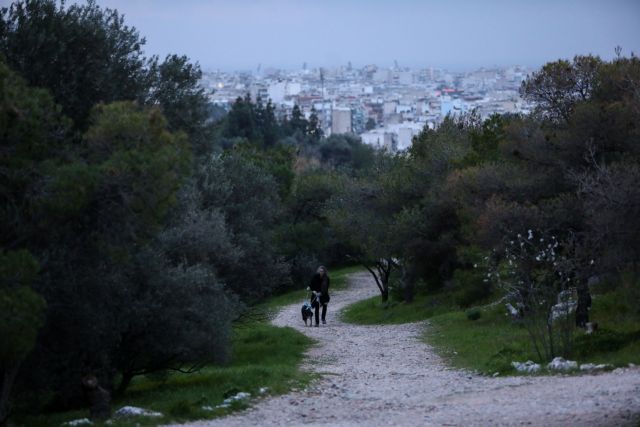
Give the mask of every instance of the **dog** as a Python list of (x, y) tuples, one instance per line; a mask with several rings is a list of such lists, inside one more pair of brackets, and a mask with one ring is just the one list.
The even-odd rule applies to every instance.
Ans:
[[(306, 326), (311, 326), (312, 322), (313, 312), (311, 304), (307, 301), (305, 301), (301, 309), (302, 318)], [(309, 320), (309, 324), (307, 325), (307, 320)]]
[[(312, 315), (313, 317), (313, 310), (318, 302), (318, 293), (311, 291), (311, 299), (309, 303), (309, 301), (305, 301), (301, 309), (303, 321), (304, 321), (306, 326), (312, 326), (313, 322)], [(309, 319), (309, 324), (307, 325), (307, 319)]]

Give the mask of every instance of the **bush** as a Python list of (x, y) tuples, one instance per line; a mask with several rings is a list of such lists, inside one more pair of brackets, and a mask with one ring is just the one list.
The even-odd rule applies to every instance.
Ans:
[(482, 277), (478, 271), (474, 270), (456, 270), (454, 273), (454, 283), (458, 289), (454, 295), (454, 299), (455, 303), (464, 308), (468, 307), (490, 296), (492, 291), (490, 282), (484, 282)]
[(474, 321), (480, 319), (481, 317), (481, 311), (477, 308), (473, 308), (465, 311), (465, 314), (468, 320)]

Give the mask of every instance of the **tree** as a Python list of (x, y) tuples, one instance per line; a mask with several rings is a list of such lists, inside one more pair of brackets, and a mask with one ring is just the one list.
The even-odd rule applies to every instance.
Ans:
[(259, 165), (231, 152), (211, 159), (198, 171), (196, 178), (196, 187), (201, 196), (201, 209), (208, 211), (219, 210), (224, 216), (233, 244), (242, 253), (237, 261), (229, 262), (221, 257), (212, 262), (218, 276), (244, 303), (254, 303), (275, 290), (286, 286), (290, 283), (289, 266), (277, 251), (273, 234), (282, 214), (280, 197), (275, 179)]
[(0, 333), (3, 342), (0, 348), (0, 424), (4, 424), (10, 413), (10, 400), (12, 388), (22, 363), (34, 347), (38, 331), (43, 323), (46, 305), (44, 299), (31, 289), (31, 285), (36, 279), (39, 269), (38, 263), (32, 255), (26, 250), (12, 251), (5, 252), (0, 249)]
[(506, 236), (504, 261), (500, 267), (491, 269), (487, 279), (495, 280), (506, 292), (520, 310), (520, 315), (529, 334), (534, 349), (541, 361), (548, 361), (559, 355), (570, 357), (573, 340), (573, 323), (569, 314), (571, 310), (570, 287), (575, 284), (576, 266), (568, 255), (568, 245), (558, 240), (555, 236), (529, 230), (525, 233)]
[(319, 146), (320, 159), (324, 163), (339, 169), (347, 169), (352, 171), (363, 170), (370, 166), (374, 161), (374, 149), (370, 146), (362, 143), (361, 139), (353, 135), (345, 134), (343, 135), (334, 135), (322, 140)]
[[(170, 208), (175, 202), (175, 195), (189, 169), (190, 153), (183, 134), (170, 134), (165, 120), (156, 108), (140, 108), (130, 101), (96, 107), (90, 126), (77, 153), (46, 158), (38, 166), (37, 173), (30, 176), (26, 187), (36, 189), (26, 193), (30, 214), (24, 218), (35, 232), (21, 235), (20, 245), (29, 249), (41, 262), (42, 274), (32, 286), (47, 300), (47, 316), (34, 350), (29, 359), (24, 381), (45, 389), (57, 390), (58, 404), (65, 406), (71, 404), (82, 396), (78, 379), (88, 372), (95, 372), (102, 383), (110, 386), (114, 379), (113, 353), (121, 339), (121, 332), (137, 317), (132, 302), (146, 293), (133, 294), (140, 286), (132, 272), (141, 247), (151, 241), (162, 225)], [(144, 332), (151, 335), (157, 332), (148, 324)]]
[(281, 144), (267, 149), (248, 143), (238, 143), (229, 151), (249, 162), (254, 164), (270, 174), (276, 180), (278, 193), (282, 199), (286, 198), (291, 189), (294, 177), (293, 165), (294, 159), (294, 152), (292, 147)]
[(161, 64), (155, 57), (149, 61), (148, 70), (148, 91), (144, 99), (145, 105), (158, 106), (167, 120), (169, 129), (174, 132), (181, 131), (185, 132), (189, 138), (194, 154), (198, 157), (209, 155), (213, 152), (213, 128), (210, 118), (212, 114), (212, 108), (202, 88), (199, 84), (202, 74), (199, 65), (190, 63), (186, 56), (168, 55)]
[(275, 116), (275, 109), (270, 99), (265, 106), (259, 97), (254, 107), (255, 111), (257, 130), (260, 136), (261, 141), (263, 148), (269, 148), (275, 145), (280, 135), (280, 127)]
[[(189, 373), (197, 371), (207, 364), (226, 362), (230, 356), (231, 321), (236, 317), (239, 307), (235, 298), (226, 292), (210, 267), (203, 263), (189, 265), (168, 263), (160, 246), (154, 245), (138, 253), (135, 260), (126, 294), (130, 302), (121, 306), (121, 310), (112, 327), (118, 331), (118, 345), (112, 348), (109, 354), (115, 369), (119, 372), (121, 378), (116, 392), (123, 393), (135, 376), (171, 370)], [(173, 253), (180, 252), (180, 248), (172, 248)]]
[(28, 87), (25, 81), (10, 71), (4, 63), (0, 63), (0, 131), (3, 136), (0, 145), (0, 167), (2, 179), (0, 195), (0, 241), (3, 248), (10, 250), (20, 249), (28, 242), (32, 243), (41, 241), (47, 228), (39, 226), (49, 214), (35, 208), (38, 204), (38, 196), (43, 179), (49, 169), (71, 154), (65, 143), (70, 124), (60, 113), (59, 109), (46, 91)]
[(113, 10), (100, 8), (95, 1), (90, 1), (85, 5), (72, 5), (68, 7), (53, 0), (21, 0), (2, 10), (2, 17), (0, 21), (0, 49), (10, 67), (21, 75), (33, 86), (48, 88), (66, 116), (70, 117), (77, 128), (86, 129), (91, 109), (97, 104), (121, 100), (140, 100), (144, 98), (147, 86), (143, 48), (145, 41), (135, 29), (125, 25), (123, 16)]
[(256, 122), (255, 111), (254, 105), (251, 101), (249, 93), (244, 98), (238, 97), (232, 106), (225, 120), (224, 135), (229, 138), (239, 137), (255, 143), (260, 137)]
[(286, 217), (277, 228), (278, 249), (292, 265), (292, 278), (295, 285), (300, 285), (308, 280), (319, 264), (326, 265), (339, 265), (347, 263), (346, 255), (349, 251), (348, 245), (338, 237), (332, 228), (325, 208), (331, 197), (339, 193), (342, 187), (345, 177), (339, 173), (320, 170), (309, 170), (297, 174), (290, 194), (285, 203)]
[(537, 103), (537, 110), (556, 123), (568, 121), (577, 103), (589, 99), (592, 92), (597, 74), (602, 64), (600, 58), (589, 55), (587, 56), (575, 56), (572, 62), (565, 60), (560, 60), (545, 64), (540, 71), (535, 72), (523, 82), (520, 91), (522, 98)]
[(579, 193), (584, 202), (585, 213), (588, 230), (587, 235), (590, 242), (598, 249), (601, 272), (621, 272), (628, 269), (637, 274), (640, 270), (640, 246), (638, 239), (640, 232), (640, 190), (637, 184), (640, 180), (640, 164), (628, 161), (606, 165), (597, 165), (594, 173), (584, 173), (577, 177), (579, 186)]
[(306, 133), (311, 136), (313, 141), (318, 141), (323, 136), (323, 132), (321, 128), (318, 116), (316, 110), (312, 107), (311, 113), (308, 122), (307, 129)]
[(299, 132), (306, 135), (308, 127), (308, 121), (305, 119), (299, 106), (295, 104), (292, 110), (291, 117), (289, 121), (289, 126), (291, 129), (291, 133)]
[(340, 238), (350, 246), (353, 250), (348, 256), (353, 260), (365, 266), (374, 279), (380, 292), (382, 301), (387, 302), (389, 295), (389, 285), (392, 272), (401, 266), (397, 260), (398, 250), (394, 243), (392, 224), (397, 213), (402, 207), (393, 203), (393, 197), (390, 191), (392, 187), (385, 184), (393, 167), (394, 158), (381, 154), (378, 158), (370, 175), (360, 178), (353, 178), (345, 183), (344, 187), (328, 201), (325, 214), (329, 219), (331, 225)]
[(370, 130), (375, 129), (376, 125), (376, 120), (370, 117), (369, 117), (365, 125), (365, 129), (368, 130)]

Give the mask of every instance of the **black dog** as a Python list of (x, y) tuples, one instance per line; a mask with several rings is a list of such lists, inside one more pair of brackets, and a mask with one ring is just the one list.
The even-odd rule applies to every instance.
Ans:
[(305, 302), (302, 307), (301, 310), (303, 320), (305, 324), (305, 326), (308, 326), (307, 323), (308, 318), (310, 320), (309, 325), (309, 327), (312, 323), (312, 318), (313, 314), (312, 307), (309, 303), (310, 302)]

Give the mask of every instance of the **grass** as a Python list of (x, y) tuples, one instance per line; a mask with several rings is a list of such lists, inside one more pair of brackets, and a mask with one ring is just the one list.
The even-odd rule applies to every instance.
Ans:
[[(455, 311), (432, 317), (430, 327), (425, 330), (424, 340), (433, 345), (452, 366), (471, 369), (486, 374), (500, 373), (505, 374), (515, 373), (510, 362), (532, 360), (539, 362), (538, 357), (531, 347), (527, 331), (523, 326), (506, 319), (502, 305), (481, 310), (481, 317), (475, 321), (469, 320), (463, 311)], [(586, 335), (580, 330), (576, 332), (572, 358), (580, 363), (603, 363), (615, 366), (625, 366), (629, 363), (640, 364), (640, 312), (630, 306), (628, 301), (618, 291), (594, 297), (591, 313), (591, 320), (599, 324), (601, 328), (592, 335)]]
[(526, 329), (520, 325), (509, 321), (504, 314), (504, 309), (501, 305), (488, 310), (482, 310), (480, 318), (473, 321), (468, 319), (465, 313), (461, 311), (454, 311), (433, 317), (430, 321), (430, 326), (426, 329), (424, 337), (429, 344), (434, 345), (440, 354), (452, 365), (456, 367), (473, 369), (482, 373), (491, 374), (495, 372), (505, 373), (512, 372), (511, 361), (517, 361), (536, 360), (537, 356), (532, 351)]
[(608, 363), (617, 366), (623, 366), (632, 363), (640, 365), (640, 310), (638, 306), (638, 297), (637, 292), (631, 295), (624, 289), (619, 289), (614, 292), (596, 296), (593, 301), (593, 307), (591, 311), (591, 320), (598, 323), (599, 329), (593, 336), (577, 335), (576, 340), (576, 357), (588, 357), (591, 363)]
[[(440, 354), (454, 367), (470, 369), (485, 374), (515, 374), (510, 362), (531, 360), (539, 362), (537, 354), (533, 349), (527, 330), (523, 325), (509, 320), (506, 316), (504, 305), (477, 307), (464, 311), (456, 307), (450, 294), (443, 293), (435, 295), (419, 295), (409, 304), (392, 300), (384, 305), (379, 296), (360, 301), (349, 306), (342, 312), (343, 320), (350, 323), (368, 325), (398, 324), (430, 319), (424, 335), (424, 340), (435, 347)], [(615, 366), (625, 366), (629, 363), (640, 364), (640, 312), (634, 302), (638, 298), (626, 294), (624, 288), (615, 291), (595, 296), (591, 313), (591, 321), (599, 323), (600, 329), (592, 335), (585, 335), (582, 330), (576, 331), (572, 359), (582, 363), (603, 363)]]
[[(300, 371), (299, 366), (305, 352), (314, 343), (311, 339), (290, 327), (280, 328), (265, 322), (264, 314), (271, 315), (283, 306), (303, 300), (307, 292), (303, 289), (276, 296), (251, 310), (258, 315), (249, 315), (234, 326), (232, 362), (227, 366), (209, 366), (194, 374), (171, 373), (165, 376), (137, 377), (122, 398), (113, 401), (112, 408), (117, 409), (126, 405), (137, 406), (163, 413), (163, 417), (136, 417), (112, 422), (107, 425), (117, 427), (122, 426), (153, 425), (215, 418), (247, 407), (251, 402), (243, 401), (233, 402), (229, 408), (217, 408), (212, 411), (203, 410), (203, 406), (217, 407), (227, 397), (242, 391), (258, 397), (260, 388), (268, 388), (267, 394), (283, 394), (294, 388), (304, 387), (315, 375)], [(66, 421), (88, 417), (88, 410), (33, 416), (17, 416), (13, 421), (19, 425), (32, 426), (59, 426)], [(331, 272), (331, 290), (347, 287), (347, 275), (362, 270), (357, 267), (348, 267)]]
[(415, 298), (413, 302), (409, 303), (394, 301), (393, 297), (386, 303), (382, 303), (380, 296), (378, 296), (363, 300), (350, 305), (342, 312), (342, 319), (349, 323), (365, 325), (380, 324), (397, 324), (413, 322), (424, 320), (432, 317), (436, 315), (450, 311), (452, 307), (451, 297), (445, 294), (433, 295), (418, 294)]

